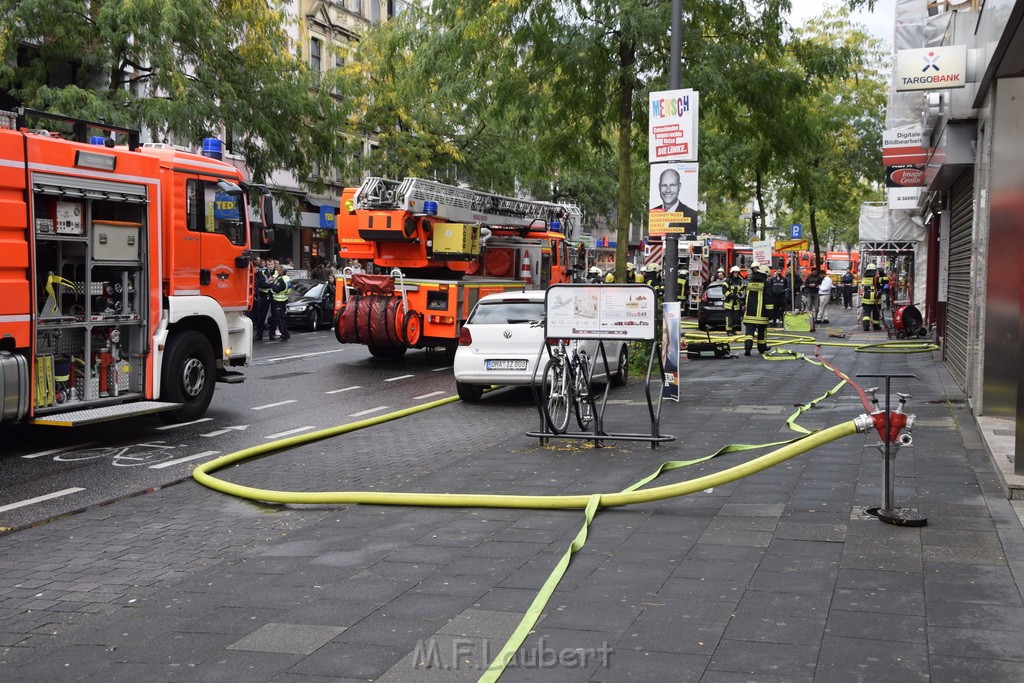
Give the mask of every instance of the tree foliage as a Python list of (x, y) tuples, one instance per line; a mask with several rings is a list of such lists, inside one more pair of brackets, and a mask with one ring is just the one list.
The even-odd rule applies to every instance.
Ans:
[(195, 145), (204, 137), (218, 137), (223, 124), (229, 128), (233, 151), (244, 155), (255, 180), (264, 180), (275, 170), (287, 169), (307, 178), (315, 166), (326, 167), (336, 163), (341, 120), (330, 91), (314, 89), (310, 72), (288, 36), (284, 2), (237, 0), (0, 0), (0, 89), (28, 107), (115, 124), (149, 129), (156, 139)]

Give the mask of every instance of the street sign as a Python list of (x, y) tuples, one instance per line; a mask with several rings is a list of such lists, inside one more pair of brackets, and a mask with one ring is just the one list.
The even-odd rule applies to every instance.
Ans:
[(774, 245), (774, 250), (782, 252), (791, 251), (804, 251), (809, 249), (809, 243), (807, 240), (799, 239), (790, 240), (776, 241)]
[(798, 223), (794, 223), (791, 227), (790, 236), (793, 239), (802, 239), (802, 224)]

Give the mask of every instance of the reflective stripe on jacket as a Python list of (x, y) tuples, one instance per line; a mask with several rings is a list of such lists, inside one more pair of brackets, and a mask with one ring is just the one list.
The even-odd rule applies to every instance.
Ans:
[(742, 320), (744, 324), (766, 325), (768, 321), (768, 313), (774, 310), (774, 305), (766, 300), (766, 293), (767, 277), (762, 273), (752, 273), (750, 281), (746, 286), (746, 293), (744, 309), (744, 314)]

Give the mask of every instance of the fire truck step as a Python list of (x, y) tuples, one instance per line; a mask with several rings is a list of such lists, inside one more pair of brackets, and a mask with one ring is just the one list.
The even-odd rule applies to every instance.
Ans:
[(237, 371), (221, 371), (216, 378), (218, 382), (233, 384), (239, 384), (244, 382), (245, 378), (245, 374)]
[(51, 414), (31, 419), (30, 424), (54, 426), (76, 426), (101, 422), (130, 416), (154, 413), (181, 407), (181, 403), (151, 401), (138, 402)]

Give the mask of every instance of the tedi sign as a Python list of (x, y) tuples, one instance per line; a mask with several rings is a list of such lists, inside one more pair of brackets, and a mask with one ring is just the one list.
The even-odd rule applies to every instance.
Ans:
[(964, 87), (966, 83), (967, 61), (967, 49), (965, 45), (951, 46), (906, 50), (900, 50), (897, 54), (896, 91), (947, 89)]

